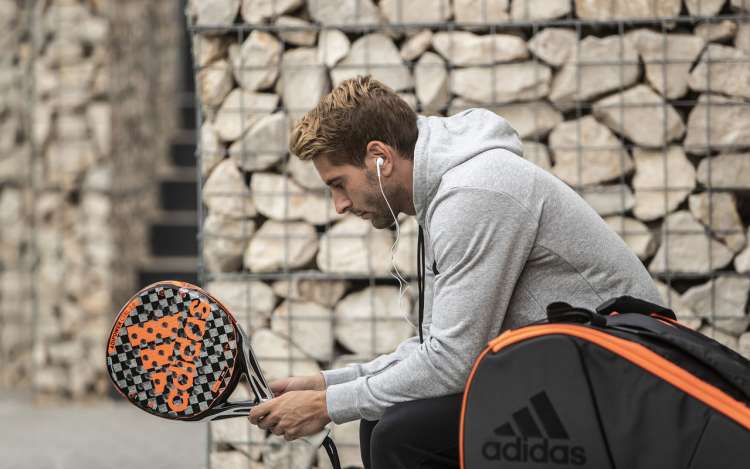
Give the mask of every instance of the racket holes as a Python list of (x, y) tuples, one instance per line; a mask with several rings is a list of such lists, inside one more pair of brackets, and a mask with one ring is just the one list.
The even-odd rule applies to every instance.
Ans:
[(161, 348), (158, 352), (158, 353), (160, 356), (164, 356), (164, 350), (162, 349)]
[(172, 333), (176, 333), (177, 332), (177, 328), (172, 328), (171, 331)]
[(148, 329), (147, 327), (147, 331), (149, 334), (153, 333), (153, 329), (154, 328), (150, 327)]
[(151, 363), (152, 367), (156, 367), (157, 366), (157, 362), (156, 361), (152, 361)]
[(135, 333), (131, 334), (131, 339), (135, 339), (139, 336)]
[(165, 320), (163, 323), (162, 321), (162, 327), (165, 328), (169, 325), (168, 324)]
[(156, 336), (157, 339), (161, 339), (162, 338), (162, 334), (161, 333), (157, 333)]

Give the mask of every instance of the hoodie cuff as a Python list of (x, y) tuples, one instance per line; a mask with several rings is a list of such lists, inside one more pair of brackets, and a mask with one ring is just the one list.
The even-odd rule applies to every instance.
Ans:
[(352, 381), (359, 377), (358, 367), (353, 366), (346, 366), (346, 367), (330, 370), (322, 371), (326, 387)]
[(327, 388), (326, 393), (326, 403), (328, 414), (332, 421), (336, 424), (341, 424), (362, 418), (358, 408), (357, 392), (356, 391), (357, 381), (350, 381), (345, 383), (333, 385)]

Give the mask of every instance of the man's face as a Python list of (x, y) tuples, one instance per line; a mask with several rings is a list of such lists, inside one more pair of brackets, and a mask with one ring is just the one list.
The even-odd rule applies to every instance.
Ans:
[[(362, 218), (370, 221), (375, 228), (382, 229), (390, 226), (393, 222), (393, 218), (380, 190), (378, 183), (377, 176), (365, 168), (361, 168), (353, 165), (332, 165), (326, 155), (319, 155), (313, 161), (315, 167), (322, 179), (331, 189), (334, 207), (339, 214), (350, 212)], [(385, 185), (384, 185), (385, 193), (390, 194)]]

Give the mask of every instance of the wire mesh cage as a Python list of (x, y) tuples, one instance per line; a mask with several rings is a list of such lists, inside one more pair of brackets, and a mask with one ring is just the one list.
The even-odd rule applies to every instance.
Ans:
[[(201, 273), (206, 286), (239, 314), (269, 379), (312, 373), (385, 354), (414, 332), (414, 299), (409, 293), (400, 301), (390, 256), (394, 230), (375, 231), (367, 222), (334, 211), (330, 193), (311, 164), (287, 152), (291, 125), (343, 80), (368, 73), (394, 90), (420, 114), (449, 116), (472, 107), (486, 107), (508, 120), (523, 141), (524, 156), (574, 188), (623, 239), (649, 269), (665, 299), (682, 321), (750, 357), (747, 306), (750, 265), (747, 228), (750, 223), (750, 5), (740, 0), (669, 1), (395, 0), (193, 0), (188, 6), (198, 98)], [(301, 443), (290, 445), (243, 422), (212, 423), (209, 442), (210, 467), (328, 467)], [(416, 220), (403, 216), (394, 264), (411, 279), (416, 273)], [(357, 421), (335, 427), (344, 465), (360, 467)]]

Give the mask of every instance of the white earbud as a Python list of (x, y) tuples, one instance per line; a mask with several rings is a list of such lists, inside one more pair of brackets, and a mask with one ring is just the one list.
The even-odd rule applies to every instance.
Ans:
[(396, 238), (391, 249), (391, 259), (394, 272), (390, 275), (399, 282), (399, 309), (403, 317), (411, 324), (408, 314), (403, 311), (401, 306), (403, 297), (408, 289), (409, 287), (408, 283), (396, 266), (395, 259), (395, 251), (399, 242), (400, 236), (400, 228), (398, 220), (385, 195), (382, 184), (381, 177), (381, 167), (384, 163), (384, 160), (381, 156), (376, 161), (376, 170), (380, 189), (386, 203), (394, 219), (396, 227)]

